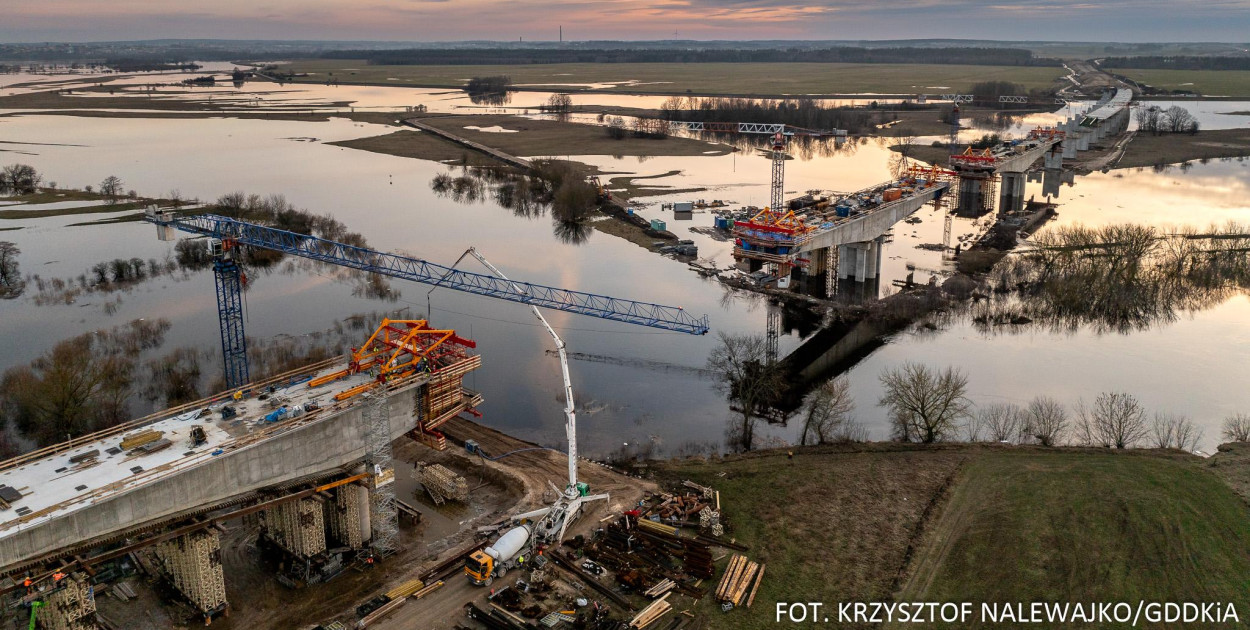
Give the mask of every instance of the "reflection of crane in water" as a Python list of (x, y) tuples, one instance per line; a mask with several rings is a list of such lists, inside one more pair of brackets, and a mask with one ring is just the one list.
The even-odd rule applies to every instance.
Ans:
[[(625, 357), (616, 357), (605, 355), (571, 352), (567, 354), (569, 359), (574, 360), (668, 372), (676, 372), (689, 374), (704, 378), (712, 378), (716, 375), (712, 370), (653, 360)], [(557, 352), (552, 350), (545, 350), (546, 354), (553, 356), (558, 356)]]

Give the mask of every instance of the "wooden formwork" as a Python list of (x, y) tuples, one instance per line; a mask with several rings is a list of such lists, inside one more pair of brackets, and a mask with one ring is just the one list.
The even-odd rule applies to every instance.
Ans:
[(307, 498), (296, 501), (288, 501), (265, 511), (265, 522), (270, 539), (298, 557), (305, 558), (314, 556), (326, 550), (325, 524), (324, 511), (320, 502), (312, 498)]
[(45, 605), (38, 611), (38, 619), (42, 627), (48, 630), (96, 630), (97, 626), (95, 619), (96, 606), (94, 596), (94, 591), (85, 574), (75, 573), (60, 580), (56, 587), (45, 599)]
[(361, 527), (361, 487), (354, 484), (349, 484), (333, 489), (334, 500), (325, 502), (325, 521), (330, 535), (338, 545), (345, 546), (355, 550), (363, 547), (363, 535)]
[(226, 604), (224, 573), (221, 562), (220, 541), (218, 533), (212, 529), (192, 533), (158, 544), (155, 549), (163, 571), (181, 594), (185, 597), (203, 614), (210, 615), (223, 609)]

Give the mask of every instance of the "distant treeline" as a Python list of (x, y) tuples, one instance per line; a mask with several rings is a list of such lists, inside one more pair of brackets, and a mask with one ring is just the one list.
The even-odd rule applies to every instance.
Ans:
[(748, 62), (903, 63), (1026, 66), (1060, 66), (1059, 60), (1035, 57), (1026, 49), (961, 47), (943, 48), (915, 48), (909, 47), (887, 48), (830, 47), (821, 49), (779, 48), (773, 49), (557, 49), (454, 49), (346, 50), (325, 52), (321, 56), (328, 59), (364, 59), (375, 65), (489, 65), (512, 64), (598, 63), (743, 63)]
[(198, 71), (202, 66), (189, 62), (178, 63), (174, 62), (161, 62), (144, 59), (128, 59), (110, 59), (105, 61), (104, 65), (118, 72), (147, 72), (177, 70), (188, 71)]
[(1114, 57), (1103, 59), (1102, 67), (1118, 69), (1136, 68), (1141, 69), (1214, 70), (1250, 70), (1250, 57), (1190, 56), (1142, 56), (1138, 57)]
[(745, 98), (693, 98), (671, 97), (660, 106), (660, 118), (669, 121), (698, 122), (732, 122), (749, 121), (755, 123), (784, 124), (816, 130), (844, 129), (853, 134), (865, 131), (872, 125), (875, 113), (867, 109), (847, 107), (828, 107), (810, 99), (765, 100)]

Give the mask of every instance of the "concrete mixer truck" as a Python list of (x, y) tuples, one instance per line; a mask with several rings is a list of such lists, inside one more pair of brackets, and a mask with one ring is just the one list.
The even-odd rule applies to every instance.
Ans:
[(471, 583), (481, 586), (489, 586), (495, 577), (501, 577), (510, 569), (520, 566), (530, 559), (533, 547), (531, 525), (523, 524), (509, 530), (492, 544), (484, 549), (473, 552), (466, 558), (465, 573)]

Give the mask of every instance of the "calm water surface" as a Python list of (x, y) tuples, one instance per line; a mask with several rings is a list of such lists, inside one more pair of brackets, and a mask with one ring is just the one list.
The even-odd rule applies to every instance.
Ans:
[[(343, 120), (300, 122), (225, 119), (173, 120), (20, 115), (0, 118), (0, 138), (21, 153), (0, 153), (0, 162), (27, 161), (62, 186), (94, 185), (111, 173), (142, 194), (161, 195), (172, 189), (207, 201), (232, 190), (283, 194), (300, 208), (333, 215), (376, 247), (449, 263), (471, 244), (515, 278), (622, 297), (670, 304), (710, 315), (714, 332), (763, 332), (765, 308), (749, 296), (727, 299), (723, 288), (688, 271), (684, 263), (662, 258), (626, 241), (595, 232), (582, 246), (554, 238), (550, 218), (519, 218), (490, 200), (464, 205), (433, 194), (428, 182), (448, 166), (328, 146), (326, 142), (386, 133), (388, 128)], [(958, 320), (938, 332), (904, 332), (849, 371), (860, 417), (878, 439), (887, 436), (884, 411), (876, 405), (880, 370), (907, 360), (962, 367), (969, 373), (975, 402), (1024, 401), (1044, 393), (1071, 404), (1110, 388), (1135, 393), (1152, 409), (1188, 414), (1206, 428), (1206, 448), (1215, 445), (1220, 417), (1250, 407), (1250, 304), (1243, 295), (1205, 311), (1131, 334), (1052, 333), (1026, 327), (1011, 334), (985, 334)], [(585, 450), (600, 455), (626, 444), (655, 441), (671, 452), (686, 442), (721, 444), (729, 410), (708, 379), (684, 368), (701, 367), (716, 341), (555, 312), (549, 316), (575, 352), (618, 358), (623, 364), (578, 361), (572, 366)], [(486, 394), (484, 422), (541, 443), (559, 445), (563, 434), (558, 363), (544, 351), (550, 344), (524, 307), (441, 290), (432, 296), (433, 319), (477, 340), (485, 365), (469, 383)], [(1204, 225), (1234, 220), (1250, 224), (1250, 162), (1217, 161), (1158, 173), (1146, 169), (1080, 177), (1060, 190), (1058, 224), (1138, 222), (1161, 226)], [(194, 273), (151, 280), (121, 294), (84, 296), (76, 305), (36, 306), (30, 296), (0, 303), (0, 368), (27, 363), (65, 336), (142, 317), (167, 317), (173, 324), (166, 346), (218, 347), (211, 275)], [(660, 203), (703, 198), (762, 205), (767, 196), (768, 158), (751, 151), (720, 156), (633, 158), (568, 155), (606, 171), (642, 175), (682, 172), (646, 184), (707, 190), (643, 198), (639, 213), (668, 220), (671, 231), (698, 242), (701, 256), (722, 267), (731, 264), (731, 245), (688, 230), (711, 225), (710, 214), (677, 223)], [(426, 312), (426, 287), (404, 283), (400, 301), (390, 304), (359, 297), (331, 271), (301, 267), (256, 275), (246, 297), (248, 335), (259, 338), (323, 331), (350, 314), (408, 306), (415, 315)], [(162, 258), (173, 249), (144, 224), (73, 227), (67, 225), (105, 215), (5, 220), (0, 238), (19, 244), (23, 272), (73, 279), (97, 262), (121, 257)], [(872, 141), (829, 155), (788, 160), (786, 191), (854, 190), (888, 179), (889, 151)], [(885, 252), (883, 294), (913, 266), (918, 280), (949, 272), (942, 255), (915, 246), (941, 241), (941, 212), (925, 207), (918, 225), (897, 225)], [(463, 96), (433, 89), (288, 86), (294, 99), (356, 100), (361, 106), (398, 107), (420, 103), (449, 110), (467, 105)], [(599, 104), (642, 103), (658, 97), (577, 95)], [(977, 221), (956, 220), (955, 237), (980, 232)], [(793, 441), (796, 427), (771, 427), (766, 435)], [(801, 343), (796, 334), (782, 336), (783, 354)], [(1029, 183), (1025, 194), (1042, 197), (1041, 183)]]

